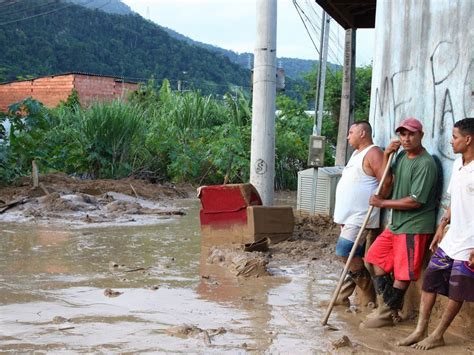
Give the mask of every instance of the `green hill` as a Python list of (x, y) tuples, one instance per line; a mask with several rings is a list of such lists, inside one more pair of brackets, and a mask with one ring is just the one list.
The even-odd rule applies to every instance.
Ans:
[[(208, 49), (208, 50), (222, 54), (229, 58), (233, 62), (238, 64), (248, 69), (252, 68), (253, 58), (253, 53), (237, 53), (231, 50), (224, 49), (219, 47), (194, 40), (186, 36), (181, 34), (170, 28), (158, 25), (172, 37), (196, 46)], [(278, 64), (285, 70), (286, 76), (295, 79), (301, 79), (302, 75), (311, 71), (314, 65), (318, 64), (318, 60), (312, 60), (293, 58), (281, 57), (277, 59)], [(134, 14), (130, 7), (118, 0), (67, 0), (90, 8), (97, 8), (109, 13), (128, 14)], [(339, 65), (328, 64), (332, 70), (337, 70), (341, 69)]]
[(144, 81), (153, 76), (158, 82), (167, 77), (174, 87), (178, 80), (184, 81), (184, 88), (196, 88), (208, 93), (221, 93), (229, 90), (231, 86), (250, 87), (250, 71), (232, 62), (223, 55), (173, 38), (161, 28), (137, 15), (121, 15), (106, 13), (97, 9), (93, 10), (67, 2), (46, 0), (24, 0), (19, 2), (9, 1), (0, 3), (0, 46), (2, 50), (0, 57), (0, 81), (9, 81), (22, 78), (47, 75), (75, 71), (123, 77), (130, 80)]

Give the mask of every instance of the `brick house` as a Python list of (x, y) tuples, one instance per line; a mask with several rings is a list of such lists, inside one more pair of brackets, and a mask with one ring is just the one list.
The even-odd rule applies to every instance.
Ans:
[(30, 97), (41, 102), (47, 107), (51, 108), (57, 106), (61, 101), (65, 101), (72, 92), (73, 88), (77, 91), (81, 105), (87, 106), (96, 101), (109, 101), (114, 99), (126, 97), (127, 92), (137, 90), (139, 83), (126, 81), (116, 77), (76, 72), (70, 72), (68, 73), (48, 76), (27, 80), (17, 81), (5, 83), (0, 83), (0, 111), (6, 112), (9, 105)]

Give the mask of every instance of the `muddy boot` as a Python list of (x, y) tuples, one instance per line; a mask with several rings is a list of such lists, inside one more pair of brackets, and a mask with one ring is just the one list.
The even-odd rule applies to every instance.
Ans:
[[(367, 318), (362, 324), (362, 327), (367, 328), (378, 328), (386, 326), (391, 326), (399, 321), (398, 312), (402, 307), (405, 290), (394, 288), (387, 278), (378, 280), (374, 277), (374, 282), (377, 295), (378, 308), (371, 314)], [(385, 285), (382, 294), (380, 292), (383, 285)]]
[(366, 328), (378, 328), (386, 326), (391, 326), (395, 324), (393, 318), (394, 312), (383, 300), (383, 295), (377, 295), (377, 301), (379, 305), (374, 311), (366, 317), (366, 321), (362, 322), (361, 327)]
[(335, 301), (334, 305), (343, 305), (347, 307), (350, 307), (350, 302), (349, 298), (353, 293), (356, 287), (356, 283), (353, 278), (351, 272), (349, 272), (346, 276), (346, 277), (342, 286), (339, 294)]
[(355, 273), (352, 273), (352, 277), (358, 287), (357, 292), (360, 306), (364, 306), (365, 307), (369, 305), (369, 303), (375, 304), (376, 295), (372, 280), (368, 271), (365, 268)]

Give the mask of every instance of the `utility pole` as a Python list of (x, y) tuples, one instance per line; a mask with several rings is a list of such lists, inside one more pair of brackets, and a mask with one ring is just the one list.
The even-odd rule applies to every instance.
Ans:
[(326, 75), (327, 61), (329, 41), (330, 27), (330, 18), (324, 10), (322, 16), (321, 35), (321, 39), (319, 65), (317, 82), (315, 102), (315, 118), (313, 128), (313, 135), (321, 136), (323, 114), (324, 108), (324, 98)]
[(344, 62), (340, 114), (336, 150), (335, 165), (345, 165), (350, 154), (350, 147), (347, 143), (347, 137), (348, 131), (354, 120), (355, 94), (355, 63), (356, 41), (356, 29), (347, 29), (345, 35)]
[(250, 167), (250, 181), (256, 188), (262, 199), (263, 205), (269, 206), (273, 205), (274, 197), (275, 153), (275, 117), (276, 75), (276, 46), (277, 0), (256, 0), (256, 44), (254, 54), (253, 93), (252, 118), (252, 129)]

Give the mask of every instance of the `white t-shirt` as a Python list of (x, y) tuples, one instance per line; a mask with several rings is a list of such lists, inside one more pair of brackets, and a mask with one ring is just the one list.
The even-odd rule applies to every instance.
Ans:
[(451, 215), (450, 226), (446, 234), (438, 246), (451, 258), (457, 260), (468, 261), (471, 250), (474, 249), (474, 161), (471, 161), (468, 165), (462, 166), (462, 158), (457, 158), (453, 165), (450, 183), (447, 191), (451, 196)]
[[(367, 175), (363, 169), (363, 160), (368, 152), (375, 145), (371, 145), (360, 152), (356, 151), (352, 155), (344, 169), (336, 189), (336, 197), (334, 215), (334, 222), (340, 224), (349, 224), (361, 227), (366, 216), (369, 206), (369, 197), (374, 194), (378, 186), (378, 182), (375, 177)], [(379, 228), (380, 208), (374, 208), (367, 224), (366, 228)]]

